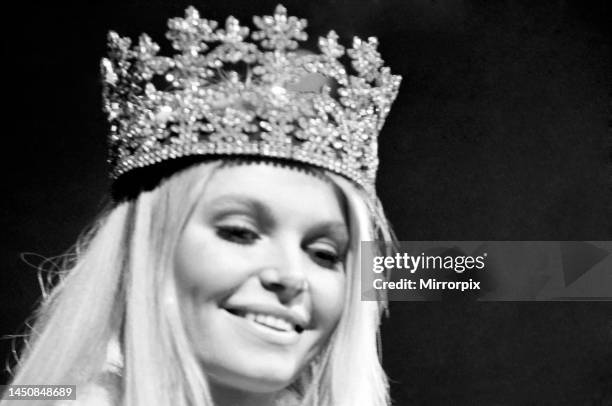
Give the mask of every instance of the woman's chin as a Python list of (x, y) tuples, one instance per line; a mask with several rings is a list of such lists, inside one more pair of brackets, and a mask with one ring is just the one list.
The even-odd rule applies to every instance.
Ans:
[(282, 391), (291, 385), (297, 378), (295, 371), (288, 371), (286, 367), (267, 366), (249, 371), (241, 371), (239, 374), (228, 371), (221, 373), (209, 374), (211, 387), (223, 388), (225, 392), (232, 390), (238, 392), (265, 394), (273, 394)]

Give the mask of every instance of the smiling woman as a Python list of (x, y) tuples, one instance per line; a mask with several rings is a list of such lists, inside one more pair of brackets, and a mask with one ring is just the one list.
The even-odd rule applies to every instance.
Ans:
[[(181, 54), (173, 58), (156, 56), (158, 47), (146, 36), (132, 49), (129, 41), (111, 32), (109, 59), (103, 59), (106, 107), (111, 125), (110, 148), (115, 203), (77, 247), (75, 260), (65, 271), (60, 282), (44, 300), (12, 384), (77, 384), (77, 405), (181, 405), (188, 406), (356, 405), (381, 406), (389, 404), (387, 380), (378, 359), (377, 336), (381, 311), (380, 302), (361, 302), (359, 263), (360, 242), (393, 238), (373, 188), (377, 164), (376, 139), (400, 83), (383, 65), (372, 38), (365, 42), (356, 39), (349, 53), (354, 74), (349, 74), (336, 59), (345, 53), (334, 32), (319, 41), (322, 56), (296, 50), (295, 40), (304, 39), (305, 21), (288, 16), (280, 5), (273, 16), (253, 19), (258, 29), (251, 36), (259, 45), (243, 42), (249, 31), (230, 16), (223, 31), (190, 8), (183, 19), (170, 19), (168, 36)], [(333, 96), (329, 84), (335, 81), (338, 95)], [(209, 52), (205, 41), (219, 42)], [(230, 70), (241, 62), (247, 69)]]
[(342, 313), (345, 284), (344, 261), (348, 240), (348, 229), (340, 193), (333, 185), (308, 174), (285, 168), (258, 164), (251, 166), (238, 166), (219, 169), (212, 176), (187, 223), (176, 248), (175, 265), (179, 286), (183, 316), (190, 341), (211, 379), (211, 387), (229, 387), (258, 392), (273, 393), (290, 385), (325, 346)]

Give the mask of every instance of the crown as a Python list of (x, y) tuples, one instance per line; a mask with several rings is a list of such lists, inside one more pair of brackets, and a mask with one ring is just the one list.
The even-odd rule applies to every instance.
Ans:
[[(401, 79), (384, 66), (374, 36), (365, 41), (355, 37), (351, 49), (345, 50), (334, 30), (318, 40), (319, 55), (298, 49), (298, 41), (305, 41), (307, 21), (287, 15), (286, 9), (278, 4), (273, 16), (253, 17), (256, 30), (252, 32), (233, 17), (228, 17), (222, 29), (216, 21), (204, 19), (193, 6), (186, 9), (184, 18), (169, 19), (167, 36), (177, 53), (171, 57), (157, 55), (160, 48), (146, 33), (141, 35), (137, 45), (111, 31), (108, 36), (109, 54), (101, 60), (104, 106), (110, 124), (109, 157), (111, 176), (115, 180), (134, 169), (147, 167), (162, 162), (190, 156), (251, 156), (289, 160), (324, 168), (349, 178), (369, 191), (373, 190), (378, 165), (377, 137), (397, 93)], [(350, 59), (348, 72), (340, 58)]]

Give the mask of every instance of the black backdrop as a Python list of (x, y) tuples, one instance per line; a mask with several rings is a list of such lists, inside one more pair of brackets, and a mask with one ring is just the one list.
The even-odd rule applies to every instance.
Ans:
[[(382, 55), (395, 72), (404, 76), (401, 92), (381, 137), (381, 162), (378, 190), (400, 240), (611, 240), (610, 138), (609, 129), (610, 44), (606, 24), (611, 20), (607, 0), (486, 1), (482, 0), (349, 0), (284, 1), (291, 14), (309, 19), (310, 33), (320, 35), (333, 27), (347, 43), (352, 34), (379, 36)], [(128, 0), (93, 3), (60, 1), (15, 3), (3, 6), (4, 112), (4, 143), (0, 293), (0, 335), (18, 332), (39, 295), (35, 269), (25, 264), (19, 254), (29, 252), (48, 257), (63, 253), (104, 205), (108, 185), (105, 162), (105, 121), (100, 109), (98, 63), (105, 50), (105, 34), (109, 28), (133, 37), (145, 31), (161, 42), (167, 17), (180, 15), (191, 2), (208, 18), (222, 20), (230, 13), (247, 23), (253, 14), (271, 14), (277, 1), (192, 1)], [(392, 394), (397, 405), (612, 405), (612, 303), (592, 303), (394, 303), (383, 327), (384, 364), (393, 381)], [(0, 359), (8, 357), (10, 341), (0, 340)], [(27, 254), (28, 262), (39, 263), (41, 258)]]

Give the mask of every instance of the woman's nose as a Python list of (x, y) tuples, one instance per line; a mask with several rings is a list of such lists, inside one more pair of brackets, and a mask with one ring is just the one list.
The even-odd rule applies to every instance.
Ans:
[(271, 266), (261, 271), (259, 275), (262, 286), (267, 290), (275, 293), (283, 303), (289, 302), (290, 301), (298, 296), (308, 289), (308, 283), (305, 274), (300, 270), (282, 269), (278, 266)]

